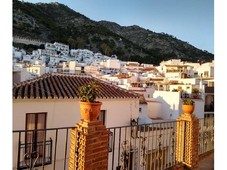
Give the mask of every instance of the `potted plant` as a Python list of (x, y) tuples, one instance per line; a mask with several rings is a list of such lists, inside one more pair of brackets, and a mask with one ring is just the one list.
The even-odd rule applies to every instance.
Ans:
[(178, 92), (178, 89), (174, 89), (176, 88), (172, 89), (172, 92)]
[(80, 108), (80, 112), (83, 119), (88, 122), (96, 120), (100, 113), (101, 104), (103, 104), (100, 102), (95, 100), (100, 92), (100, 85), (97, 81), (93, 81), (85, 85), (79, 87)]
[(197, 99), (198, 98), (199, 90), (198, 88), (193, 88), (192, 90), (193, 98)]
[(195, 103), (192, 99), (188, 98), (184, 99), (183, 98), (182, 105), (182, 109), (183, 113), (190, 114), (192, 114), (194, 110), (194, 107)]

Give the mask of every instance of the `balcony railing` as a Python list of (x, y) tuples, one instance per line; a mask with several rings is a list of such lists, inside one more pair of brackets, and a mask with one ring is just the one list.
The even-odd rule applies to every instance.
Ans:
[(18, 169), (26, 169), (30, 167), (35, 167), (43, 165), (41, 164), (48, 165), (46, 164), (51, 164), (52, 160), (52, 139), (42, 142), (30, 143), (19, 144), (18, 155), (23, 159), (19, 158), (20, 160), (18, 165)]
[(141, 169), (166, 169), (171, 167), (177, 164), (175, 158), (176, 126), (176, 121), (171, 121), (173, 122), (168, 122), (158, 123), (139, 125), (119, 127), (109, 128), (107, 129), (113, 134), (111, 145), (112, 151), (109, 155), (108, 169)]
[[(107, 128), (110, 133), (109, 138), (108, 170), (125, 169), (129, 169), (133, 170), (138, 169), (156, 169), (161, 170), (170, 168), (179, 164), (176, 160), (176, 120), (167, 122), (138, 125), (125, 126), (117, 127)], [(64, 170), (68, 168), (70, 141), (70, 132), (73, 127), (66, 127), (62, 128), (39, 129), (45, 131), (46, 138), (51, 140), (45, 140), (37, 144), (35, 149), (33, 149), (34, 152), (30, 152), (26, 155), (25, 148), (33, 148), (30, 142), (25, 145), (25, 138), (26, 130), (18, 131), (13, 131), (13, 169), (24, 169), (22, 168), (32, 169), (38, 165), (42, 169)], [(213, 150), (214, 148), (214, 116), (209, 117), (204, 119), (200, 119), (199, 150), (199, 155), (202, 155)], [(41, 151), (42, 149), (43, 156), (38, 157), (38, 155)], [(39, 150), (39, 146), (46, 146)]]
[(207, 112), (214, 112), (214, 104), (205, 104), (204, 107), (204, 111)]
[(205, 87), (205, 93), (214, 93), (214, 87)]
[(208, 152), (213, 150), (214, 148), (214, 115), (210, 115), (210, 116), (204, 119), (201, 119), (199, 120), (200, 122), (199, 144), (199, 155), (201, 155)]
[[(75, 127), (64, 127), (60, 128), (51, 128), (47, 129), (29, 130), (17, 130), (13, 131), (13, 168), (18, 170), (23, 169), (28, 169), (32, 170), (41, 168), (42, 169), (49, 169), (66, 170), (68, 167), (68, 158), (70, 135), (70, 130)], [(44, 137), (43, 141), (37, 142), (29, 142), (31, 143), (26, 142), (26, 134), (30, 133), (37, 134), (38, 131), (44, 131)]]

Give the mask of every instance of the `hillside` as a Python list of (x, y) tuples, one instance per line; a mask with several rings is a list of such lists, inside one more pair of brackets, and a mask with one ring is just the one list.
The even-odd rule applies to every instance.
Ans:
[(19, 0), (13, 0), (13, 35), (36, 39), (47, 42), (62, 42), (70, 45), (70, 48), (86, 48), (95, 52), (99, 51), (109, 56), (116, 54), (120, 60), (124, 60), (137, 61), (141, 63), (147, 63), (158, 64), (163, 60), (178, 58), (187, 61), (197, 61), (199, 60), (205, 62), (210, 61), (214, 59), (214, 55), (205, 51), (196, 48), (188, 43), (178, 39), (174, 36), (163, 33), (157, 33), (140, 27), (135, 25), (126, 27), (125, 26), (121, 26), (116, 23), (105, 21), (96, 22), (60, 3), (36, 3), (36, 4), (18, 1)]

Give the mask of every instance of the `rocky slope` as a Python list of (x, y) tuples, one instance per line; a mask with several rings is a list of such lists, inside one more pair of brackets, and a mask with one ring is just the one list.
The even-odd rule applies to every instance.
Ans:
[(20, 36), (48, 42), (53, 42), (57, 41), (69, 44), (71, 48), (86, 48), (96, 52), (100, 51), (102, 53), (110, 56), (116, 54), (120, 60), (126, 60), (137, 61), (141, 63), (146, 63), (159, 64), (160, 61), (176, 58), (189, 61), (197, 61), (199, 60), (205, 62), (210, 61), (214, 59), (214, 55), (205, 51), (196, 48), (188, 43), (178, 39), (174, 36), (163, 33), (157, 33), (140, 27), (135, 25), (127, 27), (121, 26), (116, 23), (105, 21), (96, 22), (60, 3), (35, 3), (37, 4), (22, 2), (17, 0), (13, 0), (13, 36)]

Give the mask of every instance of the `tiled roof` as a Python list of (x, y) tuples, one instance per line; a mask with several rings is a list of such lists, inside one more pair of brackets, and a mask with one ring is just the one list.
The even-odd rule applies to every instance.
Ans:
[(13, 98), (16, 99), (37, 99), (58, 98), (56, 99), (65, 98), (79, 98), (79, 87), (91, 81), (98, 81), (100, 82), (101, 92), (97, 98), (138, 98), (138, 95), (132, 92), (130, 92), (124, 89), (114, 85), (105, 82), (86, 74), (65, 74), (53, 73), (49, 73), (41, 76), (37, 78), (18, 83), (13, 86)]

